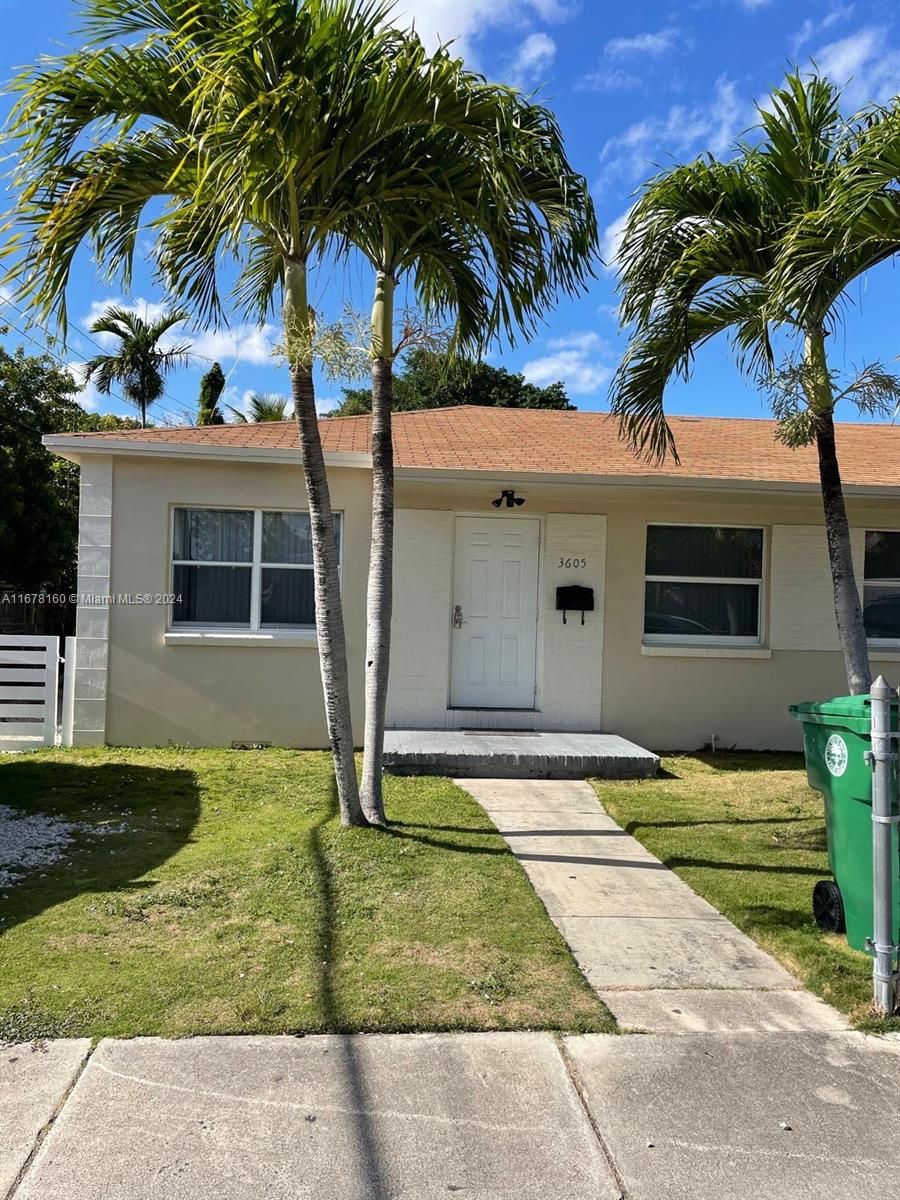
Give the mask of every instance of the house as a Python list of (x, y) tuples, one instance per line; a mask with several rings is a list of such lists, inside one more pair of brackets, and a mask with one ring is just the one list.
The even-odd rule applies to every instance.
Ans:
[[(786, 715), (789, 703), (847, 690), (837, 636), (814, 449), (790, 450), (777, 443), (772, 420), (672, 418), (681, 464), (637, 461), (604, 413), (456, 408), (395, 414), (397, 486), (394, 629), (388, 724), (403, 729), (475, 728), (612, 731), (657, 750), (719, 746), (799, 748), (799, 727)], [(49, 436), (46, 445), (82, 466), (74, 733), (75, 743), (225, 745), (249, 741), (322, 748), (326, 738), (316, 646), (306, 502), (292, 422)], [(837, 427), (856, 567), (863, 592), (875, 670), (900, 677), (900, 427), (848, 423)], [(338, 515), (345, 619), (355, 728), (361, 735), (370, 490), (369, 418), (352, 416), (320, 422), (334, 508)]]

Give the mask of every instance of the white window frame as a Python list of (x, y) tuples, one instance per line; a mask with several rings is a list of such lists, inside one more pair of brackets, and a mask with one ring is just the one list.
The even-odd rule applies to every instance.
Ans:
[(644, 563), (646, 572), (647, 543), (650, 528), (670, 528), (691, 527), (709, 529), (742, 529), (758, 531), (762, 533), (761, 564), (761, 574), (758, 579), (743, 577), (717, 577), (644, 574), (642, 592), (642, 631), (646, 620), (646, 583), (670, 583), (729, 584), (758, 586), (758, 634), (754, 636), (708, 636), (667, 633), (655, 634), (642, 633), (642, 644), (649, 646), (658, 645), (677, 645), (705, 647), (756, 647), (764, 645), (765, 591), (767, 580), (768, 527), (741, 523), (672, 521), (648, 521), (645, 526)]
[[(895, 586), (900, 590), (900, 579), (875, 579), (869, 580), (865, 571), (865, 540), (869, 533), (900, 533), (899, 529), (865, 527), (863, 541), (863, 567), (862, 592), (860, 598), (863, 611), (865, 607), (865, 586), (869, 583), (873, 586)], [(881, 648), (896, 650), (900, 645), (900, 638), (867, 638), (867, 645), (875, 649)]]
[[(167, 631), (176, 632), (197, 632), (273, 633), (279, 630), (290, 632), (315, 630), (315, 623), (282, 625), (261, 624), (261, 577), (263, 568), (313, 571), (313, 564), (262, 562), (262, 519), (264, 513), (309, 514), (309, 509), (267, 506), (234, 505), (186, 501), (171, 504), (169, 527), (169, 577), (171, 595), (175, 592), (174, 580), (176, 567), (234, 567), (250, 570), (251, 579), (249, 624), (230, 622), (187, 622), (174, 620), (174, 605), (169, 606)], [(253, 517), (252, 556), (249, 562), (178, 560), (174, 559), (175, 531), (175, 512), (184, 509), (215, 511), (250, 512)], [(342, 585), (344, 542), (344, 510), (334, 510), (333, 515), (340, 529), (338, 568), (339, 585)]]

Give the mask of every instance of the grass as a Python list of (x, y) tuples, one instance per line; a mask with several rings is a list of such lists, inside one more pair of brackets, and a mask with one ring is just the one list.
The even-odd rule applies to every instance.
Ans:
[(101, 837), (81, 836), (66, 861), (35, 871), (0, 893), (0, 1040), (21, 1040), (62, 1035), (117, 1036), (377, 1030), (521, 1029), (604, 1030), (612, 1027), (609, 1015), (584, 980), (521, 870), (478, 803), (446, 779), (388, 779), (385, 792), (391, 831), (345, 830), (338, 824), (330, 761), (325, 754), (287, 751), (172, 750), (61, 750), (0, 757), (0, 798), (15, 809), (120, 828)]
[(885, 1028), (892, 1022), (874, 1022), (871, 1014), (872, 962), (867, 956), (849, 948), (843, 936), (826, 934), (816, 928), (811, 915), (811, 891), (817, 879), (830, 877), (827, 859), (822, 797), (808, 787), (801, 754), (724, 753), (668, 757), (658, 780), (635, 783), (596, 783), (598, 794), (612, 816), (683, 879), (780, 962), (807, 987), (861, 1026)]

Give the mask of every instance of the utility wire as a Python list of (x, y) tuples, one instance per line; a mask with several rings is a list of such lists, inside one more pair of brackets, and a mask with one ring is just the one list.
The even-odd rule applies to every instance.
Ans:
[[(43, 345), (24, 330), (9, 321), (10, 326), (49, 356), (53, 358), (71, 372), (72, 368), (70, 363), (66, 362), (61, 356), (51, 349), (47, 341)], [(37, 322), (11, 298), (5, 296), (0, 308), (8, 304), (29, 322), (42, 331), (47, 340), (49, 331)], [(174, 412), (158, 401), (154, 401), (154, 406), (157, 411), (161, 411), (176, 420), (182, 420), (183, 413)], [(100, 344), (89, 332), (79, 331), (79, 336), (83, 336), (103, 353), (107, 353), (107, 348)], [(123, 396), (111, 389), (109, 394), (122, 403), (129, 407), (137, 407), (134, 402), (128, 400)], [(163, 395), (175, 404), (181, 403), (164, 390)]]

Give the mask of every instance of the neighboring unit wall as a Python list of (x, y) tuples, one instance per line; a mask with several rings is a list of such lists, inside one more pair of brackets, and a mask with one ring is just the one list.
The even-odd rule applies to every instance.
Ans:
[[(106, 739), (110, 744), (230, 745), (234, 742), (262, 742), (321, 749), (327, 742), (315, 631), (299, 631), (284, 638), (247, 637), (223, 632), (217, 639), (193, 644), (167, 637), (168, 607), (154, 603), (146, 606), (114, 606), (109, 614), (110, 653)], [(133, 457), (116, 459), (111, 583), (116, 592), (159, 594), (171, 591), (171, 506), (307, 508), (304, 484), (300, 466), (201, 462)], [(342, 585), (355, 734), (361, 741), (363, 716), (362, 672), (365, 642), (365, 606), (371, 476), (366, 470), (338, 469), (329, 472), (333, 508), (344, 512)], [(79, 624), (78, 649), (83, 643)]]
[[(769, 643), (773, 650), (840, 650), (835, 614), (833, 587), (824, 526), (775, 524), (772, 528), (771, 540), (770, 593), (771, 618)], [(854, 567), (858, 583), (862, 583), (864, 560), (864, 529), (853, 529), (851, 533)]]
[(113, 461), (111, 457), (91, 456), (82, 465), (80, 476), (77, 588), (80, 600), (76, 616), (75, 662), (66, 661), (65, 672), (74, 671), (72, 689), (72, 745), (102, 745), (106, 739), (109, 628), (110, 620), (111, 539), (113, 487)]
[[(844, 694), (848, 688), (834, 623), (832, 587), (819, 498), (815, 495), (774, 497), (711, 493), (648, 492), (639, 497), (610, 499), (604, 687), (604, 726), (655, 750), (693, 750), (715, 738), (718, 748), (801, 749), (801, 727), (789, 717), (788, 706), (799, 701)], [(643, 646), (644, 573), (647, 524), (682, 523), (759, 525), (765, 527), (768, 548), (764, 587), (766, 614), (761, 647)], [(858, 581), (862, 583), (864, 530), (897, 527), (897, 513), (890, 505), (848, 501)], [(888, 678), (900, 679), (900, 655), (872, 650), (872, 672), (884, 671)]]

